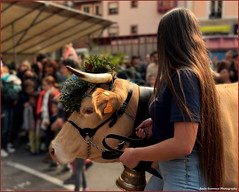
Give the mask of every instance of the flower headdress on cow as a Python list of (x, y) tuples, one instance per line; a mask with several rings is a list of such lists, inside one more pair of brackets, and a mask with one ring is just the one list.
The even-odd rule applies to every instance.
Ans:
[[(65, 81), (60, 87), (60, 93), (61, 91), (60, 98), (60, 102), (65, 105), (65, 108), (67, 112), (79, 111), (79, 110), (81, 106), (81, 102), (85, 95), (88, 89), (96, 85), (97, 84), (87, 82), (81, 79), (76, 76), (73, 77)], [(88, 73), (110, 73), (114, 74), (115, 72), (115, 64), (111, 62), (111, 58), (110, 57), (90, 56), (84, 63), (82, 70)]]

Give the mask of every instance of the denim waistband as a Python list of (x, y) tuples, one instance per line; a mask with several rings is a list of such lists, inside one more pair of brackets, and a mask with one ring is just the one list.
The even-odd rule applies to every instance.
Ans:
[(193, 190), (199, 191), (206, 188), (205, 180), (203, 177), (200, 167), (200, 162), (197, 150), (193, 150), (191, 154), (186, 156), (181, 157), (173, 160), (163, 162), (159, 162), (159, 171), (163, 178), (164, 188), (165, 190), (172, 191), (188, 191)]

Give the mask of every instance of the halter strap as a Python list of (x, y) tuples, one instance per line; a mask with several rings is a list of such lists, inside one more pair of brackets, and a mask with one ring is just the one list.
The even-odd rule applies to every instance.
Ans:
[[(112, 152), (117, 153), (115, 154), (119, 155), (118, 157), (123, 154), (123, 151), (121, 149), (117, 149), (113, 148), (107, 144), (106, 139), (109, 138), (121, 140), (125, 142), (129, 142), (134, 144), (142, 142), (146, 140), (147, 140), (147, 132), (146, 135), (144, 138), (140, 139), (136, 139), (132, 138), (119, 135), (113, 134), (109, 134), (103, 139), (102, 143), (105, 148)], [(108, 159), (106, 155), (105, 157), (107, 159)], [(102, 156), (104, 159), (103, 155), (102, 153)], [(110, 157), (109, 159), (111, 159)]]
[(128, 95), (126, 99), (123, 103), (121, 107), (112, 115), (113, 117), (113, 119), (109, 125), (109, 127), (113, 127), (116, 122), (117, 122), (118, 118), (122, 116), (123, 114), (124, 112), (125, 114), (125, 109), (126, 109), (129, 102), (131, 98), (133, 91), (133, 84), (131, 83), (130, 89), (128, 93)]
[(70, 120), (67, 121), (72, 125), (78, 130), (80, 134), (84, 139), (88, 136), (91, 138), (93, 137), (97, 130), (105, 124), (112, 119), (112, 120), (109, 125), (110, 129), (117, 121), (119, 116), (120, 117), (121, 117), (125, 111), (125, 110), (127, 107), (128, 103), (130, 100), (132, 95), (133, 89), (133, 84), (131, 84), (130, 89), (128, 93), (128, 95), (126, 99), (123, 103), (121, 107), (117, 110), (107, 119), (95, 128), (82, 128), (80, 127), (72, 121)]
[[(126, 144), (125, 142), (128, 142), (136, 144), (145, 141), (147, 138), (147, 132), (146, 135), (144, 138), (140, 139), (135, 139), (127, 137), (114, 134), (109, 134), (103, 139), (102, 143), (105, 148), (109, 150), (107, 151), (103, 151), (102, 154), (102, 158), (107, 159), (113, 159), (118, 158), (124, 153), (121, 149), (117, 149), (113, 148), (106, 143), (106, 139), (108, 138), (121, 140)], [(162, 179), (162, 177), (157, 170), (151, 167), (152, 163), (152, 161), (140, 161), (140, 162), (134, 169), (147, 171), (148, 172), (161, 179)]]
[(111, 117), (107, 119), (95, 128), (93, 129), (89, 128), (85, 128), (83, 129), (73, 122), (74, 121), (68, 120), (69, 124), (70, 123), (78, 130), (81, 136), (85, 139), (87, 135), (88, 136), (91, 138), (92, 138), (98, 129), (99, 128), (109, 121), (111, 118), (112, 120), (112, 115)]

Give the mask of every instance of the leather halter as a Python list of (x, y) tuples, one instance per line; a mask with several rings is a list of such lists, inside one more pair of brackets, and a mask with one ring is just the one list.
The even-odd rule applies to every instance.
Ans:
[[(102, 158), (107, 159), (113, 159), (117, 158), (123, 154), (122, 147), (128, 142), (135, 144), (137, 144), (141, 142), (146, 140), (147, 136), (147, 133), (144, 139), (135, 139), (118, 135), (113, 134), (109, 134), (104, 138), (102, 142), (104, 146), (107, 150), (102, 149), (98, 146), (95, 147), (99, 148), (102, 152)], [(121, 107), (117, 110), (107, 119), (95, 128), (82, 128), (75, 124), (73, 121), (69, 120), (67, 121), (70, 123), (78, 130), (80, 134), (88, 145), (88, 153), (87, 158), (89, 158), (90, 152), (90, 146), (93, 142), (92, 143), (92, 138), (95, 134), (97, 130), (109, 121), (112, 120), (109, 124), (109, 127), (112, 127), (117, 122), (118, 118), (122, 116), (125, 111), (130, 100), (133, 92), (133, 84), (131, 83), (130, 89), (128, 93), (128, 95), (126, 99), (123, 103)], [(148, 161), (139, 161), (141, 162), (137, 165), (135, 169), (142, 170), (144, 170), (154, 175), (159, 178), (162, 178), (158, 171), (152, 168), (151, 166), (152, 162)], [(117, 149), (115, 149), (109, 146), (106, 142), (106, 138), (110, 138), (122, 140), (122, 142), (118, 145)], [(148, 96), (146, 98), (145, 94), (141, 94), (141, 99), (140, 97), (141, 103), (146, 103), (142, 101), (147, 100)], [(147, 95), (152, 94), (152, 89), (151, 91), (147, 91)], [(150, 90), (147, 88), (140, 88), (141, 91), (146, 89)], [(137, 115), (139, 110), (141, 110), (141, 107), (138, 107)], [(90, 139), (88, 140), (84, 139), (88, 136)]]
[[(102, 158), (107, 159), (113, 159), (118, 158), (123, 154), (123, 150), (122, 149), (124, 145), (128, 142), (129, 142), (131, 147), (139, 147), (143, 143), (147, 145), (151, 145), (155, 143), (157, 143), (152, 136), (150, 139), (147, 139), (147, 132), (146, 135), (143, 139), (135, 139), (133, 134), (129, 137), (122, 136), (114, 134), (110, 134), (105, 137), (102, 142), (104, 147), (107, 149), (102, 152)], [(136, 118), (135, 121), (135, 126), (133, 127), (137, 127), (142, 121), (143, 120), (148, 118), (149, 116), (148, 111), (144, 109), (148, 109), (149, 99), (153, 93), (153, 88), (139, 86), (139, 100)], [(140, 162), (134, 169), (147, 171), (157, 177), (162, 179), (162, 177), (157, 170), (151, 167), (152, 163), (152, 161), (140, 161)], [(117, 147), (116, 149), (108, 145), (106, 141), (107, 138), (116, 139), (122, 141)], [(144, 145), (141, 146), (142, 148)]]
[(109, 121), (112, 120), (109, 124), (110, 129), (112, 127), (113, 127), (116, 122), (117, 122), (118, 118), (122, 116), (125, 111), (130, 100), (133, 92), (133, 86), (131, 83), (130, 90), (128, 91), (128, 95), (126, 99), (123, 103), (121, 107), (117, 110), (107, 119), (95, 128), (82, 128), (80, 127), (72, 121), (70, 120), (67, 121), (72, 125), (78, 130), (80, 134), (84, 139), (88, 136), (91, 138), (94, 136), (97, 130)]

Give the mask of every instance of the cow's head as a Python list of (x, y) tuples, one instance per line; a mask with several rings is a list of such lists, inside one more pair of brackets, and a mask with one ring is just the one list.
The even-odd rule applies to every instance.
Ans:
[[(87, 92), (87, 96), (82, 99), (81, 106), (78, 112), (74, 111), (68, 120), (71, 121), (79, 127), (83, 129), (88, 128), (92, 129), (95, 128), (107, 119), (118, 109), (119, 109), (127, 97), (130, 86), (130, 82), (122, 79), (114, 79), (111, 90), (107, 90), (110, 86), (106, 83), (112, 82), (112, 75), (108, 73), (102, 74), (90, 74), (79, 71), (69, 67), (68, 69), (80, 78), (86, 81), (99, 84), (91, 90)], [(102, 141), (105, 136), (112, 133), (124, 136), (129, 136), (132, 132), (134, 124), (134, 120), (124, 113), (110, 129), (109, 125), (110, 121), (101, 126), (96, 132), (94, 136), (91, 138), (93, 143), (89, 146), (85, 141), (90, 139), (89, 137), (83, 138), (75, 126), (67, 121), (66, 122), (61, 130), (51, 144), (50, 151), (51, 156), (58, 162), (63, 164), (71, 162), (76, 158), (87, 158), (88, 154), (91, 160), (99, 162), (109, 162), (109, 160), (105, 160), (101, 158), (103, 146)], [(133, 93), (126, 110), (127, 113), (135, 117), (138, 104), (138, 89), (137, 85), (133, 84)], [(116, 147), (120, 141), (110, 139), (106, 141), (113, 147)]]

